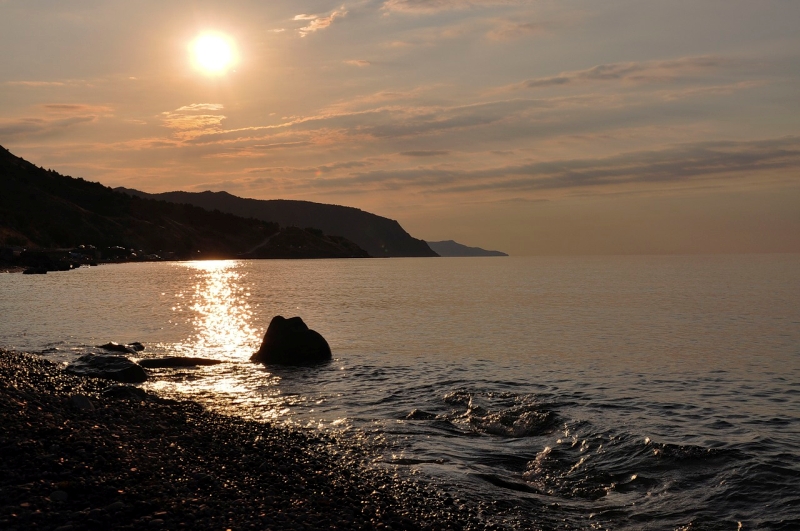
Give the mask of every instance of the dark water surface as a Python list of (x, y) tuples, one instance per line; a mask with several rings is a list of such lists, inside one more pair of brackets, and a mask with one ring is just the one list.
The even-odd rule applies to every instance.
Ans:
[[(163, 394), (192, 398), (229, 413), (335, 432), (378, 447), (378, 466), (388, 466), (444, 484), (457, 499), (483, 504), (487, 521), (498, 520), (514, 527), (515, 515), (535, 516), (544, 529), (800, 529), (800, 254), (697, 257), (484, 258), (156, 263), (105, 266), (42, 276), (0, 275), (0, 345), (18, 350), (43, 351), (48, 358), (64, 362), (107, 340), (144, 342), (147, 356), (187, 354), (226, 360), (218, 367), (160, 371), (147, 387)], [(247, 363), (272, 315), (299, 316), (328, 339), (336, 358), (330, 365), (308, 369), (274, 369)]]

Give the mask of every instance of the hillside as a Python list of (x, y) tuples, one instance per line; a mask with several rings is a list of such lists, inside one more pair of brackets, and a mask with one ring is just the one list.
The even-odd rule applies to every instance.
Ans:
[(411, 237), (396, 221), (351, 207), (292, 200), (260, 200), (237, 197), (226, 192), (207, 192), (193, 193), (180, 191), (155, 194), (149, 194), (131, 189), (117, 188), (133, 196), (165, 200), (177, 203), (189, 204), (211, 210), (217, 210), (241, 216), (276, 222), (284, 226), (312, 227), (321, 230), (327, 234), (336, 234), (348, 239), (367, 251), (372, 257), (430, 257), (438, 255), (424, 241)]
[(478, 247), (470, 247), (451, 240), (446, 241), (432, 242), (427, 242), (430, 247), (441, 256), (446, 257), (477, 257), (500, 256), (508, 256), (507, 254), (499, 251), (485, 250)]
[(369, 256), (365, 251), (346, 239), (326, 236), (319, 231), (294, 228), (282, 229), (278, 223), (246, 218), (193, 206), (137, 197), (115, 191), (98, 183), (60, 175), (54, 171), (40, 168), (0, 147), (0, 246), (23, 246), (31, 248), (72, 248), (80, 245), (91, 246), (119, 255), (118, 249), (135, 250), (137, 256), (155, 254), (177, 258), (230, 258), (240, 256), (260, 258), (328, 258)]

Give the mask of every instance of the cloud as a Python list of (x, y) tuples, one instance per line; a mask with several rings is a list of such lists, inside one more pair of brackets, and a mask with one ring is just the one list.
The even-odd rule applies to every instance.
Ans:
[(439, 133), (452, 130), (459, 130), (475, 128), (497, 123), (513, 115), (513, 112), (541, 104), (531, 100), (508, 100), (445, 108), (416, 109), (412, 108), (397, 109), (390, 115), (393, 119), (384, 123), (367, 123), (358, 127), (358, 132), (365, 133), (377, 138), (394, 138)]
[[(229, 150), (236, 147), (243, 156), (259, 157), (258, 151), (244, 149), (250, 144), (281, 145), (286, 142), (304, 141), (316, 145), (370, 144), (386, 153), (403, 152), (403, 156), (413, 156), (410, 150), (423, 151), (449, 150), (457, 145), (460, 152), (468, 153), (475, 149), (508, 149), (524, 139), (563, 139), (567, 136), (578, 142), (578, 135), (602, 133), (654, 123), (661, 127), (680, 125), (701, 119), (696, 113), (688, 117), (683, 100), (689, 98), (709, 98), (756, 86), (754, 81), (709, 87), (668, 87), (632, 93), (594, 91), (586, 94), (546, 97), (493, 98), (479, 103), (449, 106), (429, 104), (441, 101), (436, 95), (448, 88), (435, 86), (418, 88), (401, 92), (386, 91), (356, 96), (336, 103), (311, 115), (290, 117), (281, 122), (261, 126), (258, 122), (246, 127), (227, 129), (222, 126), (224, 117), (211, 112), (199, 112), (198, 122), (191, 118), (170, 117), (170, 126), (177, 130), (192, 131), (181, 136), (185, 144), (197, 147), (204, 145), (217, 152), (224, 146)], [(398, 148), (394, 140), (427, 137), (423, 144), (415, 143)], [(683, 62), (677, 61), (664, 62), (669, 66)], [(172, 112), (178, 115), (195, 114)]]
[(723, 58), (711, 56), (699, 56), (660, 61), (615, 63), (603, 64), (584, 70), (565, 72), (555, 76), (530, 79), (504, 88), (515, 90), (568, 85), (595, 82), (612, 81), (651, 82), (673, 80), (677, 78), (715, 70), (731, 62)]
[(710, 96), (726, 96), (741, 90), (746, 90), (761, 87), (770, 84), (764, 80), (751, 80), (721, 85), (715, 85), (689, 88), (676, 91), (671, 91), (660, 94), (664, 100), (669, 101), (681, 100), (686, 98)]
[(36, 88), (37, 87), (59, 87), (67, 85), (63, 82), (34, 81), (9, 81), (4, 84), (11, 86), (19, 86)]
[(373, 162), (361, 160), (357, 160), (353, 161), (347, 161), (334, 163), (326, 165), (321, 165), (316, 167), (303, 170), (317, 174), (328, 173), (341, 169), (361, 168), (373, 165)]
[(309, 15), (305, 14), (296, 15), (292, 20), (299, 21), (308, 21), (309, 24), (297, 30), (301, 37), (305, 37), (310, 34), (328, 27), (333, 23), (336, 18), (343, 17), (348, 13), (344, 9), (334, 11), (328, 16)]
[(377, 105), (380, 106), (386, 106), (392, 103), (406, 102), (410, 100), (420, 99), (435, 86), (424, 86), (406, 90), (383, 90), (371, 93), (355, 95), (349, 99), (337, 102), (326, 107), (324, 112), (337, 114), (338, 113), (353, 112), (373, 108)]
[(270, 173), (291, 173), (296, 170), (292, 168), (278, 167), (266, 167), (264, 168), (250, 168), (245, 171), (249, 174)]
[(207, 111), (218, 111), (224, 108), (223, 104), (211, 103), (196, 103), (179, 107), (173, 112), (168, 111), (162, 112), (160, 116), (164, 126), (175, 131), (175, 135), (179, 140), (187, 141), (207, 133), (221, 130), (222, 122), (228, 117), (220, 114), (208, 114)]
[(250, 149), (267, 150), (299, 147), (311, 145), (311, 142), (305, 141), (295, 141), (293, 142), (282, 142), (266, 144), (254, 144), (247, 147)]
[(29, 80), (7, 81), (1, 84), (14, 87), (37, 88), (48, 88), (52, 87), (56, 88), (61, 87), (91, 87), (96, 82), (101, 80), (66, 79), (59, 81), (49, 81)]
[(209, 129), (213, 130), (219, 128), (226, 116), (222, 115), (211, 115), (207, 114), (193, 115), (188, 115), (166, 112), (162, 113), (163, 124), (167, 127), (182, 132), (193, 132), (196, 134), (206, 133)]
[(274, 150), (278, 150), (302, 147), (312, 145), (310, 141), (294, 141), (292, 142), (277, 142), (265, 144), (254, 144), (241, 147), (226, 148), (224, 152), (208, 155), (212, 158), (257, 158), (266, 156), (267, 152)]
[(113, 112), (112, 107), (105, 106), (82, 104), (62, 104), (42, 104), (41, 107), (50, 113), (63, 114), (107, 114)]
[(56, 135), (84, 124), (95, 122), (98, 118), (111, 116), (113, 109), (107, 106), (97, 105), (65, 103), (45, 103), (37, 106), (41, 111), (38, 116), (25, 117), (11, 120), (0, 121), (0, 139), (15, 139), (31, 137), (40, 137)]
[(381, 107), (359, 111), (328, 112), (313, 116), (294, 118), (281, 124), (249, 127), (231, 130), (208, 131), (190, 140), (197, 144), (239, 140), (282, 130), (316, 131), (327, 136), (335, 130), (349, 136), (366, 136), (385, 139), (437, 133), (449, 130), (466, 129), (496, 123), (512, 115), (517, 111), (542, 104), (534, 100), (510, 100), (455, 107), (429, 107), (397, 106)]
[(545, 24), (531, 22), (521, 23), (515, 23), (507, 22), (487, 34), (487, 37), (493, 40), (507, 40), (546, 32), (548, 28)]
[(223, 104), (209, 103), (196, 103), (188, 105), (176, 109), (176, 112), (188, 112), (205, 110), (210, 111), (218, 111), (224, 108)]
[(792, 136), (758, 141), (731, 141), (703, 142), (676, 145), (662, 150), (652, 150), (618, 154), (610, 157), (544, 161), (473, 170), (463, 169), (418, 168), (394, 170), (375, 170), (315, 181), (307, 186), (341, 189), (356, 187), (388, 190), (415, 187), (428, 193), (501, 192), (530, 192), (546, 190), (562, 190), (633, 185), (644, 186), (662, 183), (677, 183), (704, 184), (711, 180), (739, 179), (748, 177), (762, 179), (777, 172), (800, 168), (800, 137)]
[(401, 152), (400, 155), (411, 157), (433, 157), (449, 155), (450, 151), (436, 150), (419, 150), (417, 151), (411, 151)]
[[(450, 131), (462, 131), (494, 124), (500, 124), (510, 120), (531, 120), (529, 114), (533, 109), (548, 110), (558, 110), (562, 108), (587, 108), (602, 102), (608, 110), (608, 96), (586, 98), (512, 99), (449, 107), (389, 104), (362, 110), (350, 110), (348, 104), (344, 103), (315, 115), (303, 117), (294, 117), (280, 124), (246, 127), (237, 129), (205, 131), (189, 140), (193, 144), (236, 142), (260, 140), (280, 132), (312, 132), (327, 138), (335, 134), (343, 141), (350, 141), (353, 137), (389, 140), (396, 138), (443, 133)], [(365, 98), (378, 103), (383, 99), (389, 101), (415, 97), (416, 91), (401, 93), (381, 93)], [(537, 131), (550, 126), (546, 123), (536, 122)]]
[(371, 66), (372, 63), (368, 61), (364, 60), (345, 60), (344, 63), (347, 64), (354, 66), (363, 67)]
[(507, 168), (504, 175), (513, 177), (493, 182), (451, 187), (450, 191), (469, 191), (489, 188), (494, 189), (529, 191), (535, 190), (579, 188), (626, 184), (647, 184), (704, 181), (732, 176), (742, 177), (758, 175), (762, 179), (767, 172), (797, 168), (800, 164), (800, 136), (760, 141), (738, 142), (705, 142), (681, 145), (658, 151), (646, 151), (622, 154), (607, 158), (537, 163)]
[(347, 169), (367, 167), (375, 164), (375, 160), (355, 160), (353, 161), (344, 161), (324, 165), (296, 168), (282, 167), (251, 168), (246, 171), (251, 174), (260, 173), (272, 173), (295, 174), (310, 174), (319, 175), (336, 171), (342, 169)]
[(41, 118), (25, 118), (14, 120), (0, 122), (0, 139), (17, 139), (22, 137), (35, 136), (41, 136), (55, 134), (65, 131), (79, 125), (95, 121), (97, 117), (93, 115), (86, 116), (77, 116), (55, 120), (49, 120)]
[(523, 0), (387, 0), (383, 5), (384, 9), (389, 11), (411, 13), (434, 13), (442, 11), (506, 5), (517, 5), (523, 3), (527, 3)]

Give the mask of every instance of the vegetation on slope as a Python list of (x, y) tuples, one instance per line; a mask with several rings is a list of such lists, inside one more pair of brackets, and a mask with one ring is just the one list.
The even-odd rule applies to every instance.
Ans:
[(17, 157), (0, 146), (0, 245), (46, 248), (72, 248), (81, 244), (107, 248), (115, 246), (138, 250), (145, 254), (168, 255), (175, 258), (230, 258), (246, 253), (253, 257), (307, 258), (367, 256), (366, 252), (349, 242), (298, 229), (291, 230), (292, 237), (288, 239), (275, 237), (283, 232), (277, 223), (239, 216), (189, 205), (143, 198), (118, 192), (100, 184), (61, 175), (51, 170), (45, 170)]
[(284, 226), (313, 227), (326, 233), (340, 235), (350, 240), (375, 257), (433, 257), (438, 256), (425, 241), (414, 238), (405, 231), (397, 221), (352, 207), (293, 200), (261, 200), (237, 197), (226, 192), (207, 192), (194, 193), (178, 191), (159, 194), (150, 194), (130, 189), (117, 189), (138, 197), (156, 198), (179, 203), (190, 204), (212, 210), (218, 210), (241, 216), (277, 222)]

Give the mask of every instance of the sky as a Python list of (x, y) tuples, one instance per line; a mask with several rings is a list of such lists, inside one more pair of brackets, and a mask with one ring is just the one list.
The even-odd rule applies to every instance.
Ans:
[[(298, 199), (352, 206), (398, 220), (411, 235), (431, 241), (448, 239), (518, 255), (800, 252), (800, 2), (793, 0), (365, 0), (344, 3), (319, 0), (231, 0), (223, 1), (0, 0), (0, 145), (38, 165), (68, 175), (149, 192), (223, 190), (242, 197)], [(228, 44), (232, 62), (210, 72), (196, 52), (197, 38), (210, 35)]]

